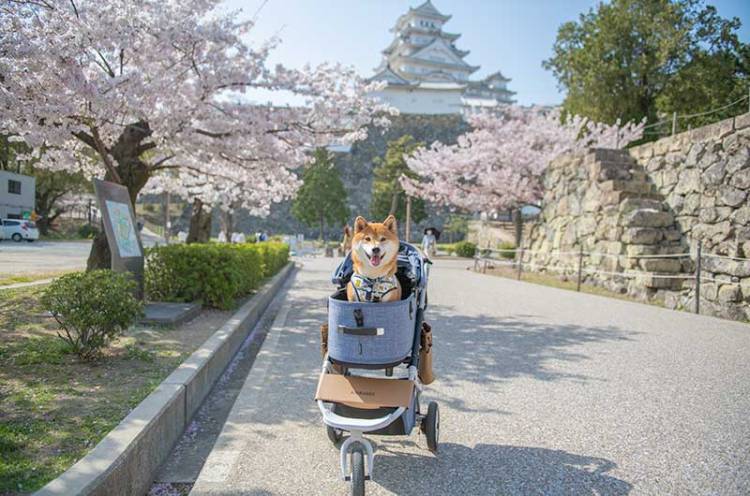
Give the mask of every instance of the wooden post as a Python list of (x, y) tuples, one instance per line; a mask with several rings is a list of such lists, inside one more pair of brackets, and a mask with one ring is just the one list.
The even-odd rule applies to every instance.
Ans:
[(517, 280), (521, 280), (522, 271), (523, 253), (523, 248), (518, 248), (517, 247), (516, 252), (518, 254), (517, 259)]
[(583, 246), (581, 245), (580, 247), (578, 259), (578, 269), (577, 286), (577, 290), (579, 293), (581, 289), (582, 277), (582, 270), (583, 250)]
[(677, 127), (677, 112), (673, 112), (672, 125), (672, 135), (673, 137), (676, 133)]
[(405, 235), (407, 243), (411, 242), (410, 235), (411, 237), (411, 197), (407, 195), (406, 202), (406, 218)]
[(697, 249), (696, 273), (695, 296), (695, 313), (700, 314), (700, 297), (701, 286), (700, 282), (701, 278), (702, 252), (702, 244), (703, 243), (699, 242)]

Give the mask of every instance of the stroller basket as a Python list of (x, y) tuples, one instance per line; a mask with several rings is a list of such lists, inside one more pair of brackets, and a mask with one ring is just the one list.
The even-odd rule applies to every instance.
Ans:
[(364, 366), (370, 368), (382, 368), (396, 366), (411, 356), (414, 337), (416, 312), (417, 310), (415, 297), (412, 293), (408, 298), (399, 301), (376, 303), (349, 302), (331, 297), (328, 302), (329, 310), (328, 354), (330, 359), (334, 362), (349, 366)]

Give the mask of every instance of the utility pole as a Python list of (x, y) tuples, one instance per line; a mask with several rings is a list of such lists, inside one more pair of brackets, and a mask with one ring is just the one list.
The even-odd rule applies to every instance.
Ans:
[(676, 134), (677, 126), (677, 111), (673, 112), (672, 127), (672, 136), (674, 136)]

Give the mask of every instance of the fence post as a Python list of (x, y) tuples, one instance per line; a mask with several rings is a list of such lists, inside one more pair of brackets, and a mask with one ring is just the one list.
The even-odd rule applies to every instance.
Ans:
[(577, 286), (577, 290), (579, 293), (581, 289), (582, 277), (582, 268), (583, 250), (583, 246), (581, 245), (580, 247), (578, 259), (578, 269)]
[(677, 124), (677, 111), (673, 112), (672, 125), (672, 136), (674, 136), (676, 134)]
[(697, 248), (696, 274), (695, 297), (695, 313), (700, 315), (700, 293), (701, 287), (700, 283), (701, 279), (702, 251), (702, 244), (700, 241)]
[(520, 251), (520, 253), (517, 259), (517, 280), (521, 280), (522, 269), (523, 257), (523, 249), (521, 246)]

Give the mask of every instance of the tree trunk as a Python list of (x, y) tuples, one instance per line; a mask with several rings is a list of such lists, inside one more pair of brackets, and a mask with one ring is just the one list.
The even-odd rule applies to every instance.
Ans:
[(194, 201), (191, 214), (189, 232), (185, 243), (205, 243), (210, 240), (211, 226), (211, 221), (212, 213), (210, 208), (204, 208), (205, 205), (201, 199), (197, 198)]
[(231, 233), (233, 232), (234, 222), (233, 210), (226, 211), (222, 209), (220, 212), (220, 217), (221, 229), (225, 234), (227, 241), (231, 240)]
[(389, 212), (390, 215), (394, 215), (395, 217), (398, 207), (398, 202), (399, 192), (397, 191), (396, 190), (393, 194), (391, 201), (391, 206)]
[[(142, 143), (152, 134), (147, 122), (140, 121), (135, 123), (127, 125), (115, 144), (109, 151), (116, 164), (116, 169), (122, 184), (128, 189), (131, 203), (134, 207), (138, 195), (149, 179), (151, 172), (147, 164), (140, 159)], [(87, 270), (111, 268), (111, 255), (103, 227), (94, 238), (87, 264)], [(115, 181), (109, 171), (105, 176), (106, 181)]]
[(322, 241), (324, 237), (324, 217), (321, 213), (320, 220), (319, 239)]

